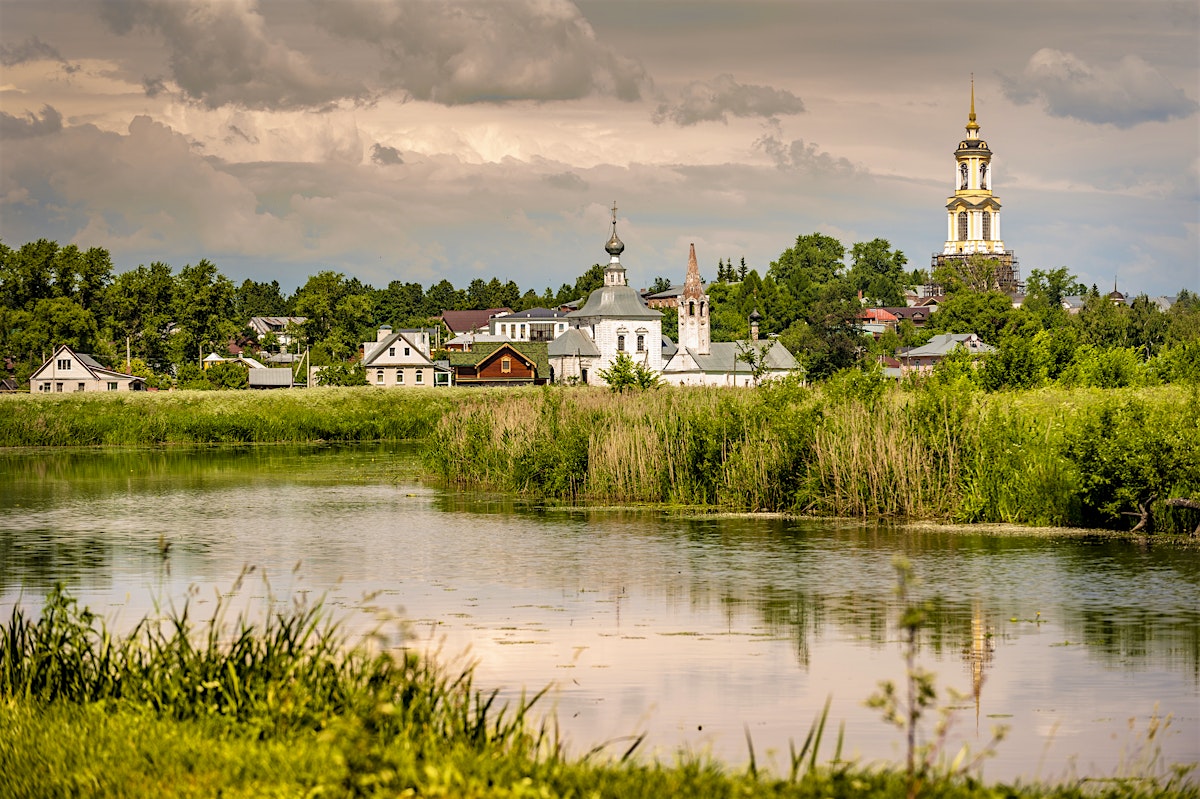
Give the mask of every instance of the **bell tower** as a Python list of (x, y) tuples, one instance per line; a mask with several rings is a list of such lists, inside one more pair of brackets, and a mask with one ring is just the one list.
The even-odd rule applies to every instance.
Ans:
[(949, 260), (965, 259), (973, 255), (981, 255), (1001, 261), (997, 276), (1000, 290), (1011, 292), (1020, 290), (1018, 265), (1012, 250), (1006, 250), (1000, 232), (1000, 201), (994, 193), (991, 166), (992, 153), (986, 141), (980, 138), (975, 106), (974, 83), (972, 75), (970, 107), (965, 138), (961, 140), (955, 153), (954, 194), (947, 199), (947, 236), (942, 253), (934, 255), (932, 266), (935, 270)]
[(697, 354), (708, 355), (711, 351), (710, 309), (708, 296), (704, 292), (695, 251), (694, 244), (691, 244), (687, 271), (683, 291), (679, 299), (678, 312), (678, 334), (680, 347), (693, 349)]

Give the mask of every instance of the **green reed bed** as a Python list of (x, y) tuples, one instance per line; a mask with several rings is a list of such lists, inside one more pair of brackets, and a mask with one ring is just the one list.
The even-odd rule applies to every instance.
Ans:
[(368, 387), (272, 391), (182, 391), (136, 393), (0, 396), (0, 446), (58, 446), (137, 445), (185, 443), (344, 441), (421, 439), (430, 433), (456, 393), (439, 390), (389, 391)]
[(1166, 497), (1200, 495), (1200, 403), (1194, 391), (1169, 387), (1136, 390), (1056, 389), (1010, 394), (984, 394), (966, 384), (847, 385), (845, 381), (812, 388), (785, 381), (749, 391), (669, 388), (633, 395), (553, 388), (508, 395), (465, 395), (444, 414), (429, 442), (426, 458), (429, 469), (450, 484), (515, 492), (565, 501), (671, 503), (753, 511), (786, 511), (832, 515), (1057, 525), (1120, 526), (1137, 504), (1151, 496), (1163, 529), (1184, 529), (1187, 519), (1162, 506)]
[(220, 603), (213, 619), (196, 623), (189, 607), (140, 623), (128, 636), (112, 636), (100, 619), (59, 589), (51, 592), (37, 618), (17, 608), (0, 630), (0, 794), (15, 796), (205, 796), (704, 797), (1101, 797), (1200, 796), (1186, 769), (1160, 769), (1062, 785), (986, 785), (958, 768), (934, 765), (919, 771), (841, 761), (841, 738), (826, 729), (828, 706), (797, 740), (780, 775), (758, 768), (751, 739), (749, 767), (732, 769), (701, 755), (680, 753), (670, 762), (638, 757), (640, 737), (608, 742), (580, 755), (570, 755), (554, 733), (553, 720), (536, 720), (531, 712), (540, 695), (507, 707), (474, 686), (470, 668), (456, 674), (374, 637), (352, 644), (319, 608), (293, 605), (253, 623), (242, 617), (226, 625)]

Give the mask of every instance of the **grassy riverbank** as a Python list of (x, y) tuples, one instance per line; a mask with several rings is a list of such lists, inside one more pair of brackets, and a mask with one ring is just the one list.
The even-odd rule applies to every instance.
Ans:
[(389, 391), (372, 388), (347, 389), (321, 388), (298, 391), (187, 391), (132, 393), (84, 393), (0, 396), (0, 446), (51, 446), (144, 445), (191, 443), (240, 443), (401, 440), (427, 438), (453, 403), (455, 393), (440, 390)]
[[(815, 722), (786, 774), (768, 774), (752, 767), (734, 770), (696, 755), (680, 754), (673, 764), (639, 759), (631, 740), (586, 755), (569, 755), (555, 737), (552, 723), (534, 721), (533, 701), (503, 708), (473, 685), (470, 672), (451, 674), (416, 656), (382, 646), (380, 639), (352, 647), (318, 610), (295, 606), (260, 623), (193, 623), (186, 609), (159, 621), (145, 621), (129, 637), (113, 638), (94, 615), (55, 591), (36, 620), (17, 609), (0, 630), (0, 784), (13, 796), (301, 796), (606, 797), (706, 796), (711, 797), (908, 796), (911, 783), (904, 769), (838, 762), (832, 731)], [(1176, 772), (1120, 774), (1112, 779), (1047, 786), (984, 786), (968, 775), (951, 776), (943, 766), (921, 775), (920, 795), (935, 797), (1198, 797), (1200, 790)]]
[(430, 468), (451, 484), (489, 488), (568, 501), (669, 503), (712, 506), (739, 511), (783, 511), (829, 515), (1075, 526), (1128, 526), (1123, 515), (1152, 493), (1161, 530), (1184, 530), (1190, 520), (1161, 505), (1168, 496), (1200, 496), (1200, 401), (1195, 390), (1172, 387), (1121, 390), (1051, 389), (1009, 394), (985, 394), (960, 383), (899, 387), (883, 385), (867, 375), (849, 375), (816, 388), (781, 382), (751, 391), (669, 388), (629, 397), (601, 391), (556, 391), (514, 394), (500, 404), (485, 396), (463, 398), (441, 420), (427, 450)]
[(775, 511), (827, 515), (1129, 529), (1128, 514), (1148, 501), (1159, 530), (1181, 532), (1195, 527), (1195, 512), (1166, 508), (1167, 497), (1200, 497), (1200, 399), (1197, 389), (1173, 386), (1131, 389), (1045, 389), (985, 394), (964, 379), (895, 386), (872, 374), (848, 372), (816, 387), (781, 382), (750, 390), (666, 388), (628, 396), (590, 388), (385, 390), (368, 387), (279, 392), (178, 392), (0, 397), (0, 446), (150, 445), (183, 443), (425, 440), (429, 473), (452, 485), (500, 491), (563, 502), (680, 504), (738, 511)]

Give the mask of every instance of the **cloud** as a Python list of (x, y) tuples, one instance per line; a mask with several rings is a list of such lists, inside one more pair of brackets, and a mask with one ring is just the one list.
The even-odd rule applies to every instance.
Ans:
[(1093, 66), (1072, 54), (1044, 47), (1032, 55), (1020, 76), (1004, 79), (1004, 91), (1010, 100), (1023, 105), (1040, 99), (1049, 115), (1070, 118), (1094, 124), (1109, 124), (1125, 129), (1150, 121), (1166, 121), (1189, 116), (1197, 111), (1198, 104), (1140, 57), (1128, 55), (1111, 68)]
[(24, 117), (15, 116), (4, 112), (0, 112), (0, 139), (15, 139), (30, 138), (58, 132), (62, 129), (62, 116), (56, 109), (49, 105), (44, 105), (40, 117), (29, 111)]
[(0, 45), (0, 65), (10, 67), (25, 63), (46, 60), (54, 61), (60, 63), (69, 74), (79, 70), (79, 65), (73, 65), (67, 61), (55, 47), (43, 41), (38, 36), (32, 36), (15, 45)]
[(399, 150), (393, 147), (385, 145), (376, 142), (372, 147), (371, 152), (371, 159), (374, 163), (386, 166), (403, 164), (404, 163)]
[(816, 177), (851, 177), (860, 171), (845, 157), (836, 157), (826, 152), (818, 150), (819, 145), (799, 139), (786, 143), (780, 138), (778, 130), (773, 126), (753, 145), (772, 159), (778, 169), (797, 172)]
[(671, 104), (664, 100), (658, 106), (652, 118), (656, 125), (669, 120), (680, 126), (689, 126), (708, 121), (727, 122), (727, 116), (772, 118), (782, 115), (801, 114), (805, 109), (801, 99), (789, 91), (766, 86), (738, 84), (730, 74), (722, 74), (707, 82), (695, 81), (685, 87), (678, 102)]
[[(232, 105), (262, 109), (285, 109), (324, 106), (339, 99), (362, 95), (363, 87), (320, 74), (303, 54), (270, 37), (254, 0), (106, 0), (100, 14), (114, 33), (127, 34), (139, 27), (161, 34), (170, 50), (169, 62), (172, 77), (185, 96), (210, 108)], [(150, 97), (161, 92), (164, 86), (159, 78), (146, 78), (145, 87)]]
[(585, 192), (589, 187), (587, 182), (576, 173), (568, 171), (564, 171), (553, 174), (547, 175), (541, 178), (544, 182), (554, 188), (572, 192)]
[(381, 77), (388, 88), (407, 91), (413, 98), (448, 105), (577, 99), (592, 95), (609, 95), (630, 101), (638, 99), (648, 79), (640, 64), (599, 43), (590, 24), (575, 5), (565, 0), (456, 0), (452, 2), (428, 2), (424, 0), (317, 0), (318, 19), (329, 31), (342, 37), (376, 45), (385, 61)]

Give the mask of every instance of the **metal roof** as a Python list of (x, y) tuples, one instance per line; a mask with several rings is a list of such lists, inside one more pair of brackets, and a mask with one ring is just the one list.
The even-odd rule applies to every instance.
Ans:
[(662, 315), (659, 311), (648, 308), (637, 290), (627, 285), (609, 285), (594, 290), (583, 307), (568, 314), (569, 319), (602, 318), (635, 319), (661, 319)]

